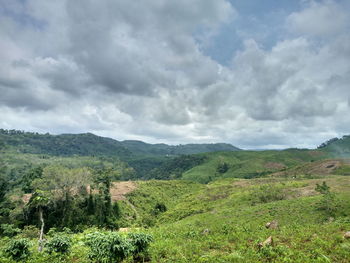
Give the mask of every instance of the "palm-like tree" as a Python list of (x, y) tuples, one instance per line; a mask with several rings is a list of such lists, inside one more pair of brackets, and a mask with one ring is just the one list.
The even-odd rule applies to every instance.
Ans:
[(41, 223), (40, 233), (39, 240), (39, 244), (38, 251), (41, 252), (43, 248), (43, 241), (44, 227), (45, 225), (43, 213), (44, 212), (44, 208), (48, 206), (50, 202), (49, 192), (38, 190), (33, 193), (33, 194), (28, 203), (28, 206), (32, 208), (36, 208), (38, 210), (39, 220)]

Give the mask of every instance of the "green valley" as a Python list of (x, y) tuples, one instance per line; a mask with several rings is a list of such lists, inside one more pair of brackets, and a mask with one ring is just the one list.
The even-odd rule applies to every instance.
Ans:
[(0, 179), (0, 262), (165, 262), (350, 262), (350, 186), (349, 137), (328, 141), (317, 149), (296, 149), (257, 151), (238, 150), (221, 144), (180, 146), (171, 152), (158, 145), (158, 150), (140, 150), (141, 142), (131, 142), (121, 145), (114, 140), (87, 134), (67, 137), (3, 131), (1, 136)]

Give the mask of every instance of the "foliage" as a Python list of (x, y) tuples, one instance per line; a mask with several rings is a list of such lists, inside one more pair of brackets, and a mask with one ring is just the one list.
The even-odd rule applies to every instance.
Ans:
[(97, 262), (120, 262), (124, 259), (131, 254), (134, 249), (131, 242), (125, 237), (116, 232), (96, 232), (87, 235), (85, 241), (86, 245), (90, 247), (89, 257), (93, 260)]
[(71, 245), (71, 239), (67, 234), (63, 233), (56, 233), (53, 237), (48, 240), (45, 244), (46, 251), (50, 254), (54, 252), (56, 253), (60, 253), (64, 254), (69, 252)]
[(100, 156), (104, 155), (111, 156), (130, 156), (132, 153), (128, 150), (119, 142), (109, 138), (100, 137), (90, 133), (82, 134), (68, 134), (58, 135), (42, 134), (27, 132), (12, 130), (6, 130), (0, 129), (0, 138), (4, 143), (17, 149), (23, 153), (46, 154), (58, 156), (82, 155), (83, 156), (92, 155), (90, 156), (98, 155)]
[(25, 238), (32, 239), (37, 239), (39, 236), (39, 230), (36, 226), (32, 225), (27, 225), (29, 226), (24, 226), (23, 230), (21, 232), (21, 236)]
[(227, 172), (229, 168), (229, 165), (225, 162), (223, 162), (219, 164), (217, 168), (217, 172), (223, 174)]
[(16, 227), (12, 224), (1, 224), (0, 229), (2, 235), (5, 236), (9, 237), (13, 237), (20, 233), (21, 231), (20, 229)]
[[(307, 164), (312, 160), (320, 160), (326, 158), (327, 154), (320, 151), (316, 151), (292, 149), (280, 151), (247, 151), (225, 152), (217, 152), (198, 155), (205, 158), (202, 162), (182, 171), (181, 179), (189, 180), (201, 183), (208, 183), (212, 181), (224, 178), (241, 178), (250, 179), (264, 177), (277, 172), (289, 174), (290, 169)], [(292, 173), (290, 177), (295, 176)]]
[(130, 241), (133, 247), (133, 254), (136, 255), (147, 250), (148, 247), (153, 240), (152, 236), (144, 233), (129, 233), (127, 236), (127, 237)]
[(329, 194), (330, 192), (330, 188), (326, 183), (327, 182), (323, 181), (321, 186), (320, 184), (316, 183), (316, 186), (315, 191), (316, 191), (322, 194)]
[(286, 194), (283, 190), (282, 186), (269, 184), (265, 184), (255, 188), (251, 191), (250, 198), (252, 204), (262, 203), (266, 203), (276, 201), (283, 200), (286, 198)]
[(203, 163), (206, 159), (207, 158), (203, 155), (181, 155), (181, 156), (174, 158), (169, 159), (165, 162), (158, 168), (153, 169), (151, 172), (143, 177), (145, 179), (161, 179), (165, 180), (170, 179), (176, 179), (180, 178), (185, 171), (189, 170), (194, 167)]
[(10, 241), (8, 245), (5, 249), (5, 253), (13, 259), (17, 261), (20, 260), (27, 258), (30, 254), (29, 248), (30, 244), (29, 240), (24, 238), (20, 238), (22, 239), (14, 239)]
[(323, 181), (322, 185), (321, 185), (317, 183), (316, 186), (315, 191), (316, 191), (322, 194), (322, 199), (317, 203), (318, 209), (319, 209), (323, 211), (329, 216), (335, 216), (337, 211), (340, 209), (340, 203), (338, 199), (334, 193), (330, 191), (330, 187), (327, 185), (325, 181)]
[(331, 139), (326, 142), (321, 144), (318, 148), (323, 151), (328, 152), (333, 157), (342, 157), (340, 158), (349, 157), (350, 155), (350, 135), (346, 135), (341, 138), (335, 138)]

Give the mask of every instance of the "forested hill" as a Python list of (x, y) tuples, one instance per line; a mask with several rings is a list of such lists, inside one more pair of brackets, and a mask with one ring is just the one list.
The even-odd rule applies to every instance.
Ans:
[(97, 136), (91, 133), (77, 134), (65, 134), (59, 135), (43, 134), (13, 130), (8, 130), (0, 129), (0, 148), (4, 147), (11, 148), (20, 152), (24, 153), (43, 154), (47, 154), (59, 156), (80, 155), (85, 156), (116, 156), (124, 158), (128, 158), (134, 156), (158, 156), (171, 155), (192, 154), (217, 151), (235, 151), (241, 150), (229, 144), (191, 144), (174, 146), (163, 144), (150, 144), (139, 141), (119, 141), (109, 138)]
[(122, 141), (121, 144), (135, 154), (152, 155), (171, 155), (194, 154), (207, 152), (226, 151), (239, 151), (240, 149), (229, 144), (222, 143), (210, 144), (195, 144), (175, 145), (175, 146), (164, 144), (148, 144), (141, 141), (128, 140), (126, 141)]
[(349, 157), (350, 155), (350, 135), (346, 135), (341, 138), (334, 138), (327, 141), (321, 144), (318, 148), (319, 149), (327, 152), (331, 154), (336, 157)]

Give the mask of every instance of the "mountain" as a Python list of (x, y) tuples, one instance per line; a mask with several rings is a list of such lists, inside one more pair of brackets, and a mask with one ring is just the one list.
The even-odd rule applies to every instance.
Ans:
[(121, 144), (135, 154), (152, 155), (173, 155), (194, 154), (207, 152), (226, 151), (237, 151), (242, 150), (230, 144), (223, 143), (209, 144), (196, 144), (176, 145), (176, 146), (164, 144), (148, 144), (141, 141), (131, 140), (121, 141)]
[(56, 135), (32, 133), (13, 130), (10, 131), (6, 130), (0, 130), (0, 140), (6, 145), (22, 153), (45, 154), (59, 156), (81, 155), (84, 156), (105, 155), (110, 156), (131, 156), (132, 153), (119, 142), (109, 138), (100, 137), (90, 133), (82, 134), (68, 134)]
[(335, 157), (350, 157), (350, 135), (346, 135), (340, 138), (333, 138), (321, 144), (318, 148), (320, 150), (328, 152), (330, 154)]
[(83, 156), (117, 156), (124, 159), (128, 159), (137, 156), (162, 156), (173, 155), (192, 154), (217, 151), (238, 151), (239, 149), (229, 144), (220, 143), (216, 144), (191, 144), (174, 146), (163, 144), (150, 144), (140, 141), (118, 141), (113, 139), (98, 136), (91, 133), (77, 134), (65, 134), (59, 135), (43, 134), (13, 130), (8, 130), (0, 129), (0, 148), (6, 146), (22, 153), (45, 154), (60, 156), (80, 155)]

